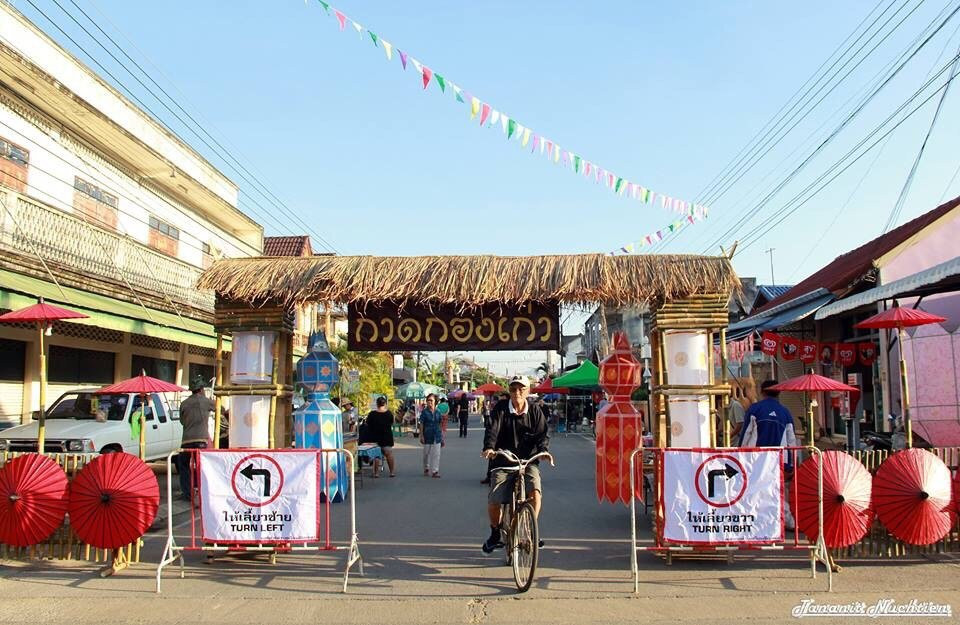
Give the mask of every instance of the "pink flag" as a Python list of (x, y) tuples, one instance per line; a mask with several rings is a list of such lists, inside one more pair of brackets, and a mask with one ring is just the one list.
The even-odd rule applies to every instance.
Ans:
[(553, 145), (552, 141), (548, 140), (546, 140), (547, 152), (548, 155), (552, 155), (553, 151)]
[(608, 172), (607, 171), (607, 176), (608, 186), (613, 187), (614, 185), (614, 178), (612, 173)]
[(564, 166), (569, 164), (569, 152), (567, 151), (563, 151), (562, 154), (562, 158)]
[(403, 69), (405, 70), (407, 66), (407, 58), (408, 58), (406, 53), (398, 49), (398, 52), (401, 58), (401, 61)]
[(585, 171), (584, 175), (589, 177), (591, 170), (591, 163), (589, 162), (585, 162)]
[(433, 73), (427, 66), (422, 66), (422, 70), (423, 88), (426, 89), (431, 79)]
[(532, 152), (536, 151), (538, 147), (540, 142), (540, 138), (538, 135), (534, 135), (533, 138)]
[(484, 126), (490, 113), (490, 106), (486, 103), (482, 104), (481, 112), (480, 125)]
[(343, 31), (345, 27), (346, 20), (346, 16), (338, 10), (333, 11), (339, 23), (340, 30)]
[(690, 224), (691, 222), (691, 224), (695, 223), (695, 220), (693, 216), (688, 216), (687, 218)]

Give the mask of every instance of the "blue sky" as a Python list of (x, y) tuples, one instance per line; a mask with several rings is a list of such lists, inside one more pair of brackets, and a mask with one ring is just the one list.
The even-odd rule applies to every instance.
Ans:
[[(498, 132), (469, 121), (469, 109), (432, 85), (424, 92), (418, 74), (348, 27), (344, 33), (316, 2), (123, 2), (115, 0), (75, 0), (168, 90), (222, 142), (303, 220), (342, 254), (522, 254), (606, 252), (673, 222), (672, 213), (618, 196), (522, 149)], [(693, 200), (872, 10), (889, 2), (699, 2), (675, 3), (526, 1), (471, 3), (450, 1), (370, 2), (343, 0), (332, 5), (469, 92), (593, 162), (659, 192)], [(769, 248), (773, 248), (776, 282), (796, 282), (843, 252), (880, 234), (932, 119), (936, 96), (876, 149), (763, 237), (752, 240), (734, 260), (738, 273), (770, 282)], [(713, 242), (801, 161), (854, 105), (848, 103), (946, 6), (943, 1), (897, 0), (887, 15), (902, 5), (903, 24), (755, 167), (711, 206), (710, 217), (661, 248), (667, 252), (717, 252)], [(726, 246), (776, 210), (847, 151), (958, 51), (958, 14), (847, 128), (752, 220), (724, 240)], [(960, 193), (960, 178), (947, 187), (960, 162), (955, 151), (960, 95), (950, 92), (897, 224), (901, 223)], [(53, 0), (31, 0), (150, 105), (152, 99), (65, 16)], [(266, 203), (242, 184), (243, 206), (273, 234), (303, 233), (304, 227), (264, 216)], [(232, 178), (235, 173), (157, 105), (151, 105), (170, 126)], [(25, 0), (14, 5), (90, 65), (89, 58), (61, 35)], [(81, 20), (70, 0), (57, 0)]]

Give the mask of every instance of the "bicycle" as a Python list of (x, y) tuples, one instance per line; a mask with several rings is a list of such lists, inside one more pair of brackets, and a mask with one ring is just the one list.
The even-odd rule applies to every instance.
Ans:
[(518, 472), (518, 477), (515, 481), (510, 503), (502, 505), (501, 512), (500, 529), (506, 549), (506, 564), (512, 566), (514, 580), (519, 592), (526, 592), (531, 584), (538, 564), (539, 546), (539, 531), (537, 519), (533, 507), (532, 500), (527, 497), (524, 477), (528, 466), (541, 457), (547, 458), (550, 462), (551, 466), (555, 466), (553, 456), (547, 452), (541, 452), (526, 460), (521, 460), (514, 453), (504, 450), (496, 450), (496, 455), (501, 455), (517, 465), (513, 467), (500, 467), (504, 470)]

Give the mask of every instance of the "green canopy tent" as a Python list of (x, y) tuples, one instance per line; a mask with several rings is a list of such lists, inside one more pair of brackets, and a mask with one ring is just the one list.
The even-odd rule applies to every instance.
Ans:
[(562, 376), (557, 377), (553, 381), (553, 387), (574, 388), (597, 390), (599, 389), (599, 368), (588, 360), (582, 363), (578, 368)]

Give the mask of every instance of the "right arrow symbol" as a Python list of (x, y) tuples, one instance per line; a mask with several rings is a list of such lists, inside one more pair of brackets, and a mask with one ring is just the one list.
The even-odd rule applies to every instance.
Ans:
[(724, 469), (716, 469), (708, 472), (708, 497), (713, 498), (715, 494), (715, 479), (719, 477), (724, 476), (728, 479), (732, 478), (738, 474), (738, 471), (733, 467), (726, 463), (725, 462)]

